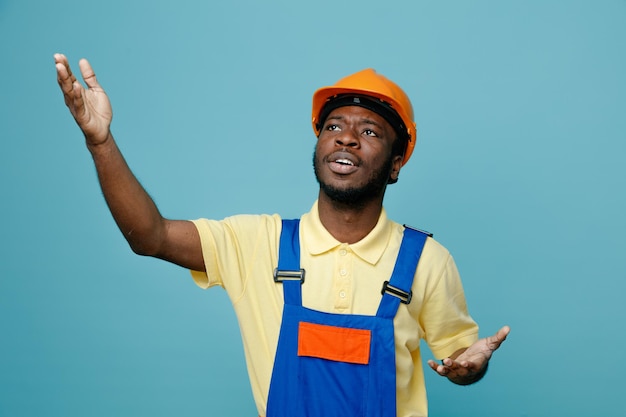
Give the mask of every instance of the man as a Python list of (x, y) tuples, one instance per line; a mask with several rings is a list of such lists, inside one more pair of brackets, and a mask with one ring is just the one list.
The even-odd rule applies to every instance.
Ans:
[(456, 384), (471, 384), (483, 377), (492, 354), (510, 333), (506, 325), (493, 336), (478, 340), (478, 328), (467, 312), (460, 278), (450, 254), (427, 234), (404, 227), (388, 219), (382, 205), (386, 187), (398, 180), (400, 169), (410, 158), (416, 138), (412, 107), (407, 95), (394, 83), (370, 69), (358, 72), (314, 93), (312, 124), (318, 138), (314, 155), (314, 172), (321, 188), (312, 209), (298, 221), (284, 221), (278, 215), (235, 216), (219, 221), (203, 219), (191, 222), (165, 219), (127, 166), (110, 131), (112, 109), (87, 60), (78, 62), (87, 90), (76, 80), (64, 55), (55, 54), (58, 81), (67, 106), (83, 132), (97, 170), (99, 181), (108, 205), (119, 228), (135, 253), (157, 257), (190, 269), (197, 284), (204, 288), (216, 285), (226, 288), (239, 320), (250, 380), (259, 415), (276, 416), (426, 416), (427, 407), (419, 344), (422, 337), (442, 362), (428, 361), (430, 368)]

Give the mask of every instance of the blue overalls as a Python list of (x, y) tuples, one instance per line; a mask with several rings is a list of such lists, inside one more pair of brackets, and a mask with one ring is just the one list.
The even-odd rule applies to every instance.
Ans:
[(284, 309), (267, 405), (267, 417), (396, 417), (396, 375), (393, 319), (401, 302), (408, 304), (411, 298), (411, 288), (417, 265), (428, 234), (413, 229), (405, 228), (402, 243), (391, 278), (383, 286), (381, 303), (375, 316), (335, 314), (312, 310), (302, 306), (301, 284), (304, 280), (304, 270), (300, 269), (299, 220), (283, 220), (280, 242), (278, 267), (274, 274), (275, 282), (282, 282), (284, 293)]

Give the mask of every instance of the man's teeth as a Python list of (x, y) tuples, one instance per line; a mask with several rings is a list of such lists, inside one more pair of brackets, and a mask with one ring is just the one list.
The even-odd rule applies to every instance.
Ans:
[(339, 159), (334, 162), (345, 165), (349, 165), (353, 166), (354, 164), (353, 165), (352, 161), (345, 159)]

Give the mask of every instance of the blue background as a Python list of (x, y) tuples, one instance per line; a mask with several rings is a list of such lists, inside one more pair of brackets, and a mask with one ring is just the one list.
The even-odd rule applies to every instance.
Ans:
[(368, 66), (398, 82), (412, 97), (420, 136), (414, 156), (388, 191), (386, 205), (391, 218), (429, 230), (452, 251), (462, 274), (471, 311), (486, 336), (507, 323), (513, 328), (509, 339), (495, 357), (487, 379), (472, 387), (457, 387), (428, 372), (430, 411), (432, 416), (625, 416), (624, 399), (625, 291), (626, 177), (626, 2), (622, 0), (576, 1), (273, 1), (0, 1), (0, 213), (2, 220), (0, 263), (0, 416), (255, 416), (235, 317), (223, 290), (199, 291), (185, 269), (132, 254), (113, 222), (100, 193), (90, 157), (58, 90), (52, 55), (63, 51), (75, 69), (81, 56), (90, 59), (115, 108), (112, 129), (131, 167), (168, 218), (219, 218), (238, 213), (275, 213), (294, 218), (309, 209), (317, 192), (310, 161), (315, 139), (310, 126), (310, 100), (315, 89)]

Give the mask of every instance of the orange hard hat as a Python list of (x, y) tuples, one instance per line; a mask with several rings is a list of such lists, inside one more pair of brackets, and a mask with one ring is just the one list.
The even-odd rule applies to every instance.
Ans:
[[(403, 161), (403, 165), (408, 161), (413, 151), (416, 140), (416, 128), (412, 106), (408, 97), (399, 86), (387, 78), (379, 74), (374, 69), (365, 69), (341, 79), (334, 85), (318, 89), (313, 95), (312, 118), (312, 123), (316, 136), (319, 136), (325, 118), (329, 113), (324, 111), (327, 104), (332, 108), (349, 105), (361, 105), (378, 113), (388, 121), (400, 136), (404, 136), (407, 142)], [(331, 104), (342, 97), (357, 97), (353, 102), (341, 100), (338, 105)], [(374, 104), (371, 109), (369, 105), (363, 105), (358, 97), (370, 98), (370, 105)]]

